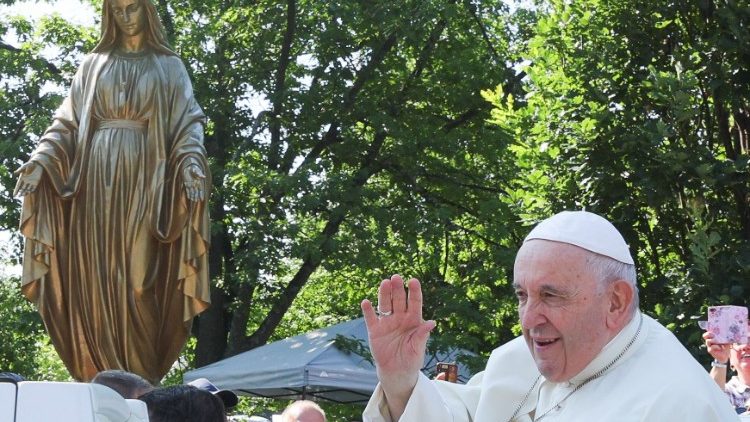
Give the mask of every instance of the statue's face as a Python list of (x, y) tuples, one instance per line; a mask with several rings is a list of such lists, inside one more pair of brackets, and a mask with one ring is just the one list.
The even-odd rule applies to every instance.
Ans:
[(143, 30), (146, 24), (146, 18), (144, 8), (140, 0), (111, 0), (111, 8), (118, 28), (122, 34), (129, 36), (134, 36), (140, 34)]

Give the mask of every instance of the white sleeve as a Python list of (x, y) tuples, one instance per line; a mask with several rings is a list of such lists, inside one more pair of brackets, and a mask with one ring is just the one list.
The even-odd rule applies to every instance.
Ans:
[[(430, 380), (421, 373), (399, 422), (420, 422), (424, 421), (439, 422), (471, 422), (479, 399), (481, 383), (483, 372), (476, 375), (465, 385)], [(380, 384), (378, 384), (363, 414), (363, 422), (393, 422), (390, 416), (386, 400)]]

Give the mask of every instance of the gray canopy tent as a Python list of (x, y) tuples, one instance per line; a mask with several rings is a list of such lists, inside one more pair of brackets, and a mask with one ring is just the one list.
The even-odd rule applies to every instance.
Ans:
[[(256, 396), (269, 398), (325, 400), (350, 404), (366, 404), (377, 383), (377, 378), (373, 364), (364, 356), (369, 355), (366, 326), (363, 317), (318, 330), (274, 342), (194, 370), (184, 374), (184, 382), (189, 382), (198, 378), (207, 378), (220, 389), (231, 390), (240, 395)], [(468, 368), (460, 362), (461, 356), (471, 356), (470, 352), (454, 349), (447, 352), (428, 353), (422, 370), (430, 377), (434, 375), (435, 365), (439, 362), (458, 362), (458, 382), (466, 382), (470, 376)]]

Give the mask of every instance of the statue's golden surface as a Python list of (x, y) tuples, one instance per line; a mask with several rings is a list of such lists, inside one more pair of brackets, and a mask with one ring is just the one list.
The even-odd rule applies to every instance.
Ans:
[(177, 358), (188, 336), (192, 318), (209, 305), (208, 263), (209, 220), (206, 204), (210, 184), (203, 140), (204, 115), (193, 96), (192, 87), (184, 65), (166, 43), (157, 12), (150, 0), (103, 0), (102, 39), (78, 69), (69, 92), (29, 160), (20, 169), (15, 193), (24, 197), (20, 230), (26, 239), (23, 267), (23, 293), (37, 306), (58, 353), (76, 380), (89, 380), (102, 369), (123, 369), (140, 374), (153, 382), (160, 381)]

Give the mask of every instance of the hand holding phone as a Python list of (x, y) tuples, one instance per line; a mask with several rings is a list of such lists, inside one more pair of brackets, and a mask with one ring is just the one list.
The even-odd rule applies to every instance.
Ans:
[(440, 362), (436, 366), (436, 370), (437, 374), (444, 373), (445, 375), (443, 380), (454, 383), (457, 382), (458, 374), (458, 369), (457, 364), (453, 363)]

